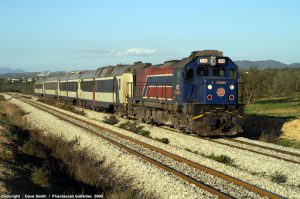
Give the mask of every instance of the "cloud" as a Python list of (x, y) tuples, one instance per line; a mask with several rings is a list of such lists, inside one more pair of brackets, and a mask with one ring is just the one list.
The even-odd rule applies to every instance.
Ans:
[(158, 51), (155, 49), (139, 48), (129, 48), (131, 49), (127, 49), (125, 54), (129, 56), (144, 56), (159, 55)]
[(139, 48), (130, 48), (122, 51), (120, 50), (113, 50), (115, 49), (108, 50), (104, 50), (92, 48), (87, 48), (89, 49), (79, 50), (76, 51), (77, 55), (73, 58), (80, 59), (92, 58), (109, 57), (120, 57), (139, 56), (163, 56), (168, 55), (168, 56), (176, 54), (174, 53), (169, 53), (158, 51), (157, 49)]
[(93, 48), (89, 48), (87, 49), (75, 51), (77, 52), (77, 55), (73, 57), (79, 59), (91, 58), (106, 57), (113, 57), (117, 55), (118, 53), (117, 51), (112, 49), (113, 50), (101, 50)]

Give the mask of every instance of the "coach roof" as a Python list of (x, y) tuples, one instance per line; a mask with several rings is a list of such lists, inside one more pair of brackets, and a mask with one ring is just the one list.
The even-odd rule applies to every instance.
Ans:
[(72, 71), (74, 72), (70, 72), (66, 74), (60, 78), (60, 81), (73, 80), (80, 79), (82, 74), (87, 71)]

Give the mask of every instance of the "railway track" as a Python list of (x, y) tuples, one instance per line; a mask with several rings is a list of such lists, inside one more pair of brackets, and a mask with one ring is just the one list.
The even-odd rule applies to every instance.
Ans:
[[(276, 149), (270, 147), (262, 146), (260, 145), (247, 142), (234, 139), (231, 139), (227, 138), (224, 140), (231, 142), (238, 143), (244, 145), (244, 146), (240, 146), (226, 142), (223, 142), (219, 140), (215, 139), (205, 139), (207, 140), (216, 143), (221, 144), (227, 146), (234, 147), (239, 149), (249, 151), (258, 154), (263, 155), (277, 159), (282, 160), (293, 163), (300, 164), (300, 161), (298, 161), (290, 159), (276, 155), (269, 154), (261, 151), (257, 151), (260, 149), (265, 149), (271, 151), (273, 151), (279, 153), (283, 155), (288, 155), (296, 157), (300, 157), (300, 155), (298, 154), (287, 151)], [(258, 150), (254, 150), (246, 147), (249, 146), (250, 146), (258, 148)], [(245, 146), (246, 144), (248, 146)]]
[[(221, 138), (224, 140), (229, 142), (224, 142), (223, 142), (219, 139), (214, 139), (202, 138), (198, 138), (200, 139), (204, 139), (208, 141), (223, 145), (231, 147), (234, 147), (243, 150), (252, 152), (258, 154), (263, 155), (277, 159), (278, 159), (293, 163), (300, 164), (300, 161), (293, 160), (283, 157), (266, 153), (258, 150), (263, 149), (278, 153), (282, 155), (287, 155), (296, 157), (300, 157), (300, 154), (295, 153), (288, 151), (283, 150), (261, 145), (248, 142), (231, 138)], [(180, 133), (182, 132), (172, 129), (173, 128), (163, 126), (162, 128), (166, 130), (172, 131), (175, 132)], [(247, 148), (247, 146), (258, 148), (255, 150)], [(231, 142), (240, 144), (239, 146), (234, 144), (228, 143)], [(194, 135), (189, 135), (192, 136)]]
[(295, 156), (296, 157), (300, 157), (300, 154), (296, 153), (295, 153), (288, 151), (283, 150), (270, 147), (257, 144), (248, 142), (246, 141), (239, 140), (237, 139), (232, 139), (226, 138), (224, 139), (229, 141), (238, 143), (251, 146), (260, 148), (268, 150), (275, 151), (275, 152), (287, 155)]
[[(108, 132), (123, 139), (131, 142), (141, 146), (155, 152), (165, 156), (171, 158), (176, 161), (186, 164), (196, 169), (234, 184), (252, 192), (256, 193), (263, 197), (274, 198), (284, 198), (276, 194), (255, 186), (243, 181), (212, 169), (184, 158), (158, 148), (143, 142), (111, 130), (97, 124), (90, 122), (86, 120), (49, 107), (39, 103), (33, 102), (27, 99), (22, 99), (18, 98), (22, 101), (36, 108), (46, 112), (60, 119), (84, 129), (93, 134), (126, 151), (129, 153), (139, 157), (146, 161), (151, 163), (164, 170), (169, 172), (194, 185), (209, 192), (214, 195), (218, 196), (220, 198), (231, 198), (233, 197), (211, 186), (197, 180), (164, 164), (142, 154), (134, 150), (111, 139), (100, 134), (99, 135), (99, 130)], [(98, 131), (92, 130), (96, 128)]]

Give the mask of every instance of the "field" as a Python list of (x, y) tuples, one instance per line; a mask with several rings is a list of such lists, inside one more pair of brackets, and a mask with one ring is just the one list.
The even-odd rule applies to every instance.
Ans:
[(267, 99), (262, 99), (252, 104), (246, 106), (246, 108), (245, 112), (248, 114), (260, 115), (260, 116), (264, 115), (264, 116), (285, 117), (296, 118), (300, 118), (300, 94), (299, 96), (291, 98), (287, 97), (282, 97)]
[(26, 94), (34, 94), (34, 84), (32, 83), (0, 83), (0, 92), (14, 92)]
[(292, 147), (296, 148), (300, 148), (300, 95), (294, 97), (280, 97), (268, 99), (262, 99), (252, 104), (246, 106), (245, 113), (247, 114), (246, 127), (246, 132), (249, 137), (263, 141), (275, 143), (280, 145)]

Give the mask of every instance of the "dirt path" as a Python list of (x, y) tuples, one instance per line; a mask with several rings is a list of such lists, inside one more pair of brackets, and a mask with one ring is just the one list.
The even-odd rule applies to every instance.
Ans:
[(284, 138), (295, 139), (295, 140), (300, 142), (300, 119), (295, 119), (297, 120), (293, 120), (289, 122), (285, 123), (282, 129), (283, 134), (282, 137)]

